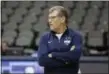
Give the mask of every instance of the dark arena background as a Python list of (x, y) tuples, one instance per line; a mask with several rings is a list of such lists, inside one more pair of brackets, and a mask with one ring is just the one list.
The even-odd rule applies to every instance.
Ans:
[(57, 5), (61, 5), (67, 8), (69, 13), (69, 19), (68, 24), (70, 28), (79, 32), (83, 37), (83, 43), (84, 45), (82, 49), (83, 51), (80, 61), (80, 68), (78, 72), (78, 74), (108, 74), (108, 66), (109, 42), (108, 44), (109, 39), (108, 34), (109, 36), (108, 28), (109, 30), (108, 23), (108, 11), (109, 7), (108, 5), (108, 1), (1, 1), (1, 35), (2, 39), (1, 40), (6, 42), (9, 44), (7, 45), (8, 49), (4, 55), (1, 51), (2, 58), (1, 56), (1, 73), (4, 74), (15, 74), (19, 73), (23, 74), (26, 73), (39, 74), (43, 74), (44, 72), (44, 68), (40, 66), (39, 65), (37, 61), (37, 54), (38, 46), (41, 35), (45, 32), (49, 31), (48, 25), (47, 20), (48, 22), (47, 16), (48, 18), (48, 9), (53, 6)]

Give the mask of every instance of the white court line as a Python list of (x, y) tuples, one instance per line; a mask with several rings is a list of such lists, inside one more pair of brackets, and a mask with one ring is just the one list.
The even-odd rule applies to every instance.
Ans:
[(78, 71), (78, 74), (82, 74), (80, 68)]
[(13, 62), (9, 64), (11, 65), (9, 66), (16, 65), (38, 65), (38, 63), (36, 62)]

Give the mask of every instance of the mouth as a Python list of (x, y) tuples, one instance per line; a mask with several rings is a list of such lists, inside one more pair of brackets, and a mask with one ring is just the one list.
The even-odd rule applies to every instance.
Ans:
[(52, 24), (49, 24), (49, 26), (52, 26)]
[(49, 24), (50, 29), (53, 29), (53, 24)]

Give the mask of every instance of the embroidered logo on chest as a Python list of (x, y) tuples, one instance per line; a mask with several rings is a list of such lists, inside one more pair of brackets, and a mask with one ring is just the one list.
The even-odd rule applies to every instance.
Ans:
[(66, 37), (64, 41), (64, 43), (65, 45), (69, 45), (71, 42), (71, 37)]
[(49, 44), (53, 42), (52, 41), (48, 41)]

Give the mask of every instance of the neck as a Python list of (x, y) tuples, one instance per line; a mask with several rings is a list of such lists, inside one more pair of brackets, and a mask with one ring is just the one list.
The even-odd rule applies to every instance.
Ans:
[(62, 26), (60, 26), (56, 32), (57, 34), (64, 33), (67, 27), (66, 28), (66, 24), (62, 24)]

